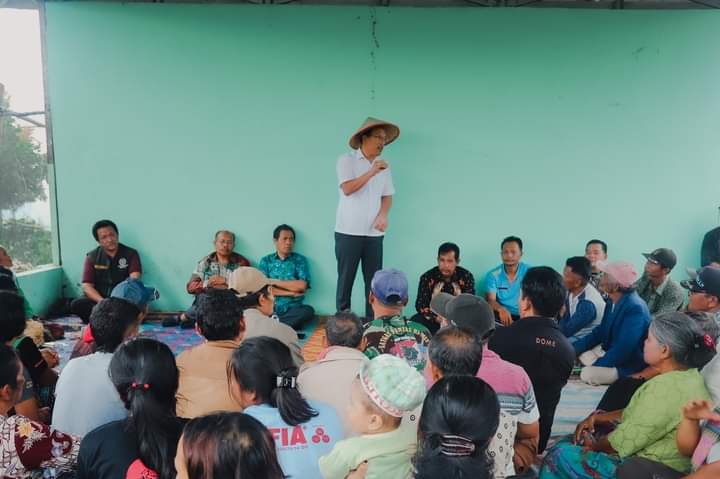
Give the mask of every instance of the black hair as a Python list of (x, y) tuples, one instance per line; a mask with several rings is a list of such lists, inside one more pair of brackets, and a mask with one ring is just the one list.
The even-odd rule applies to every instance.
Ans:
[(189, 479), (285, 479), (284, 475), (278, 460), (274, 440), (269, 430), (254, 417), (239, 412), (220, 412), (191, 420), (185, 427), (183, 433), (182, 446)]
[(26, 327), (26, 322), (22, 297), (15, 291), (6, 290), (0, 292), (0, 342), (4, 343), (23, 334)]
[(115, 231), (116, 235), (119, 235), (119, 231), (116, 225), (113, 221), (106, 219), (97, 221), (92, 228), (92, 233), (95, 240), (99, 241), (98, 235), (98, 231), (100, 228), (111, 227)]
[(523, 249), (523, 243), (521, 239), (519, 237), (515, 236), (509, 236), (505, 238), (504, 238), (501, 243), (501, 251), (502, 249), (506, 243), (514, 242), (518, 244), (520, 250), (522, 251)]
[(471, 331), (457, 326), (447, 326), (439, 330), (432, 338), (428, 347), (429, 360), (442, 372), (443, 376), (454, 375), (476, 375), (481, 364), (483, 349), (482, 344)]
[(266, 285), (258, 291), (239, 298), (239, 303), (242, 309), (257, 308), (260, 304), (260, 298), (263, 297), (268, 298), (270, 295), (270, 285)]
[(586, 245), (586, 249), (588, 248), (587, 247), (593, 244), (599, 244), (601, 247), (604, 253), (607, 254), (607, 245), (604, 241), (597, 239), (591, 239)]
[(566, 259), (566, 266), (569, 267), (572, 272), (579, 276), (583, 280), (583, 284), (587, 284), (591, 278), (592, 270), (592, 264), (586, 257), (582, 256), (576, 256)]
[(198, 295), (195, 303), (192, 307), (201, 333), (208, 341), (228, 340), (235, 339), (244, 328), (242, 317), (242, 308), (239, 299), (231, 290), (212, 288)]
[(160, 479), (175, 479), (174, 459), (178, 441), (182, 433), (182, 424), (176, 416), (176, 394), (178, 387), (179, 375), (174, 356), (169, 347), (163, 343), (149, 338), (137, 338), (120, 346), (114, 354), (109, 366), (109, 375), (128, 412), (128, 430), (135, 435), (138, 447), (139, 457), (145, 465), (158, 473)]
[(416, 472), (414, 479), (436, 479), (440, 477), (484, 479), (492, 477), (493, 461), (486, 450), (498, 427), (500, 411), (497, 395), (489, 385), (474, 376), (448, 376), (441, 379), (430, 389), (424, 402), (418, 428), (418, 449), (414, 461)]
[(358, 348), (362, 340), (363, 334), (363, 329), (361, 320), (354, 314), (350, 312), (341, 312), (328, 318), (325, 328), (327, 341), (330, 346), (342, 346), (352, 348)]
[(460, 257), (460, 250), (458, 245), (454, 243), (450, 242), (445, 242), (439, 246), (438, 251), (438, 257), (445, 254), (450, 252), (454, 252), (455, 261), (459, 261)]
[(18, 386), (17, 378), (20, 367), (21, 367), (19, 358), (13, 348), (3, 343), (0, 343), (0, 388), (9, 385), (13, 390)]
[(551, 268), (546, 266), (529, 268), (524, 278), (523, 277), (521, 288), (523, 297), (529, 300), (537, 314), (544, 317), (555, 318), (558, 314), (563, 306), (567, 291), (564, 285), (561, 275)]
[(15, 281), (12, 271), (0, 265), (0, 290), (18, 292), (18, 287)]
[(123, 299), (110, 297), (102, 300), (93, 307), (90, 317), (89, 322), (96, 346), (97, 350), (107, 352), (112, 354), (125, 339), (128, 329), (136, 323), (139, 319), (140, 311), (137, 306)]
[[(244, 390), (253, 391), (260, 402), (269, 405), (278, 409), (281, 417), (286, 424), (294, 426), (307, 422), (318, 414), (301, 395), (295, 384), (298, 373), (298, 368), (293, 362), (289, 348), (277, 339), (265, 336), (261, 336), (244, 340), (234, 352), (228, 366), (228, 375)], [(278, 386), (279, 381), (283, 386)]]
[(274, 229), (273, 234), (273, 239), (275, 240), (279, 239), (280, 233), (283, 231), (288, 231), (292, 233), (293, 239), (297, 236), (294, 229), (290, 226), (286, 224), (281, 224)]

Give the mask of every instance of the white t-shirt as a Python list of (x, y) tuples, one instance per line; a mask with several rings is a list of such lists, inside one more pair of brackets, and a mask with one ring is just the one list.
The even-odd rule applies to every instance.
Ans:
[(702, 368), (701, 372), (707, 389), (711, 397), (712, 402), (717, 406), (720, 405), (720, 343), (716, 347), (716, 355)]
[(359, 236), (383, 236), (384, 233), (372, 227), (380, 210), (382, 196), (393, 196), (395, 192), (390, 168), (383, 170), (374, 176), (360, 189), (349, 196), (344, 194), (340, 186), (347, 181), (360, 177), (371, 169), (371, 162), (364, 157), (361, 150), (357, 149), (351, 153), (343, 155), (338, 159), (336, 167), (338, 183), (339, 199), (336, 216), (335, 232), (343, 234)]
[(94, 429), (110, 422), (126, 418), (128, 413), (108, 375), (108, 368), (113, 354), (102, 352), (97, 352), (93, 354), (72, 359), (63, 369), (57, 382), (55, 391), (56, 399), (53, 411), (52, 426), (56, 429), (72, 435), (83, 436)]

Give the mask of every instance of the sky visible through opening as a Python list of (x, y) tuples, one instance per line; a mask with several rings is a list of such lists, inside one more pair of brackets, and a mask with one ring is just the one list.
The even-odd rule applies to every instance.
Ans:
[[(39, 11), (34, 9), (22, 9), (0, 8), (0, 82), (5, 86), (5, 92), (10, 98), (9, 108), (17, 112), (44, 111), (44, 98), (41, 41), (39, 19)], [(29, 217), (38, 221), (45, 227), (50, 228), (50, 210), (48, 201), (28, 203), (16, 211), (16, 217)], [(32, 138), (39, 143), (42, 151), (46, 151), (46, 134), (44, 128), (33, 128)], [(17, 124), (26, 127), (33, 127), (28, 123), (18, 119)], [(41, 116), (32, 117), (44, 124), (46, 120)]]

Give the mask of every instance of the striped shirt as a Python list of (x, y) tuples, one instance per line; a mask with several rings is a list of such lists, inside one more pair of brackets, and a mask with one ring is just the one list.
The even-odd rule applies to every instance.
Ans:
[(483, 356), (480, 368), (476, 376), (489, 384), (497, 394), (501, 409), (512, 416), (516, 416), (519, 423), (524, 424), (530, 424), (539, 420), (539, 412), (531, 380), (522, 367), (504, 360), (497, 354), (485, 346), (483, 350)]

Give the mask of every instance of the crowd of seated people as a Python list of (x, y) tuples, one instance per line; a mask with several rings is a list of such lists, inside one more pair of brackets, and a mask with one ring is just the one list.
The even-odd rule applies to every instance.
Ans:
[[(87, 324), (70, 360), (57, 375), (58, 355), (38, 347), (27, 335), (28, 305), (12, 273), (4, 273), (12, 264), (6, 250), (0, 246), (0, 336), (0, 477), (155, 478), (429, 478), (446, 477), (637, 478), (719, 477), (720, 471), (720, 359), (715, 355), (720, 334), (720, 269), (714, 264), (690, 272), (689, 279), (677, 283), (668, 276), (678, 262), (672, 250), (660, 247), (647, 254), (642, 277), (629, 261), (607, 261), (607, 243), (594, 239), (586, 244), (585, 255), (568, 257), (561, 273), (548, 266), (533, 267), (523, 261), (523, 240), (513, 235), (500, 241), (502, 263), (486, 273), (478, 286), (471, 272), (459, 266), (460, 247), (446, 242), (438, 248), (437, 265), (420, 276), (414, 314), (406, 316), (409, 285), (404, 272), (390, 268), (375, 272), (366, 297), (373, 317), (363, 318), (341, 311), (323, 321), (324, 347), (315, 361), (305, 362), (298, 332), (316, 313), (303, 299), (311, 285), (307, 258), (295, 252), (295, 229), (283, 223), (273, 231), (274, 250), (254, 266), (235, 250), (235, 234), (223, 229), (214, 236), (214, 251), (199, 261), (186, 287), (194, 300), (186, 312), (166, 325), (193, 328), (205, 341), (174, 356), (167, 344), (137, 335), (157, 291), (143, 284), (140, 252), (120, 243), (117, 225), (101, 219), (91, 229), (98, 246), (86, 256), (82, 280), (83, 297), (73, 301), (72, 310)], [(554, 442), (550, 437), (562, 391), (575, 371), (589, 385), (609, 385), (600, 403), (571, 436)]]

